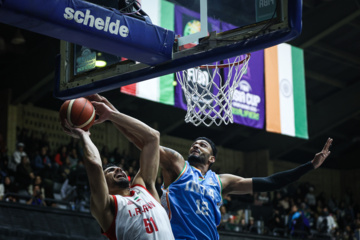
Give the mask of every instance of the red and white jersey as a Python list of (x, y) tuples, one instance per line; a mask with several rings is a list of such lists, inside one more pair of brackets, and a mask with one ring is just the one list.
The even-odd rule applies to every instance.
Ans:
[(113, 223), (108, 231), (104, 233), (109, 239), (114, 240), (170, 240), (174, 239), (169, 219), (166, 212), (160, 203), (148, 192), (146, 188), (141, 185), (133, 185), (130, 190), (130, 196), (112, 195), (114, 199), (116, 212)]

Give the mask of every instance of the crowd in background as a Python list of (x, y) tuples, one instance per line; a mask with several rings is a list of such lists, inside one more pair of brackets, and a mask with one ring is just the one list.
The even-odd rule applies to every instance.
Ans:
[[(262, 234), (269, 234), (279, 236), (310, 238), (316, 234), (333, 239), (360, 239), (360, 213), (359, 205), (353, 201), (351, 192), (347, 191), (340, 200), (332, 196), (326, 196), (325, 192), (318, 191), (309, 183), (291, 185), (277, 192), (238, 196), (233, 195), (225, 197), (221, 207), (222, 219), (218, 230)], [(60, 207), (63, 202), (67, 208), (80, 211), (89, 211), (90, 194), (87, 176), (84, 166), (83, 157), (83, 149), (77, 139), (69, 138), (69, 144), (62, 146), (58, 149), (51, 149), (45, 133), (41, 138), (37, 138), (24, 128), (18, 131), (16, 151), (9, 153), (2, 135), (0, 133), (0, 200), (11, 202), (20, 202), (25, 204), (56, 207)], [(118, 164), (127, 172), (130, 180), (134, 177), (138, 169), (138, 160), (124, 153), (120, 153), (118, 149), (111, 150), (104, 146), (100, 151), (103, 164), (110, 162)], [(158, 176), (156, 187), (161, 196), (162, 179)], [(255, 209), (261, 209), (257, 214)]]
[(315, 196), (315, 187), (308, 183), (302, 183), (300, 184), (293, 184), (279, 191), (268, 193), (254, 193), (253, 195), (237, 196), (236, 195), (225, 197), (224, 203), (221, 207), (222, 219), (219, 229), (239, 232), (243, 232), (259, 234), (269, 234), (277, 236), (285, 236), (306, 239), (316, 236), (322, 239), (360, 239), (360, 213), (359, 204), (353, 201), (351, 192), (346, 192), (341, 199), (337, 199), (333, 196), (326, 196), (326, 193), (321, 192)]
[[(33, 205), (40, 205), (58, 207), (63, 207), (65, 203), (70, 203), (69, 207), (76, 210), (85, 211), (89, 211), (90, 193), (87, 174), (84, 166), (83, 155), (83, 150), (78, 139), (69, 138), (69, 144), (61, 146), (59, 149), (51, 149), (45, 134), (40, 138), (35, 137), (26, 128), (18, 131), (16, 150), (12, 153), (8, 152), (3, 138), (0, 136), (0, 200), (25, 203)], [(100, 151), (103, 164), (110, 162), (118, 164), (124, 169), (126, 169), (130, 180), (135, 176), (138, 168), (138, 160), (119, 152), (117, 148), (111, 151), (105, 146)]]

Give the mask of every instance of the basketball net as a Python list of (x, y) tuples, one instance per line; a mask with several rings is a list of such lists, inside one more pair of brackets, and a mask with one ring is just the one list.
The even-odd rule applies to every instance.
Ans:
[[(242, 60), (240, 56), (236, 57), (231, 64), (229, 59), (226, 64), (205, 65), (181, 71), (176, 73), (178, 81), (181, 85), (187, 104), (187, 113), (185, 117), (185, 122), (194, 124), (196, 127), (202, 123), (208, 127), (214, 123), (218, 126), (223, 123), (227, 125), (229, 122), (233, 123), (232, 104), (233, 96), (234, 92), (247, 68), (250, 57), (250, 54), (246, 54), (246, 58)], [(219, 69), (228, 68), (227, 76), (224, 75), (224, 81)]]

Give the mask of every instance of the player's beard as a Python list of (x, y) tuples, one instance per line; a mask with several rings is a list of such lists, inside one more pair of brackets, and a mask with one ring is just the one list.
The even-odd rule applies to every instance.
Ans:
[(121, 188), (129, 188), (130, 184), (129, 180), (125, 178), (121, 178), (120, 180), (115, 182), (116, 186), (120, 187)]
[(189, 165), (206, 164), (206, 160), (204, 156), (205, 155), (198, 155), (200, 156), (193, 155), (189, 155), (188, 158), (188, 162), (191, 164)]

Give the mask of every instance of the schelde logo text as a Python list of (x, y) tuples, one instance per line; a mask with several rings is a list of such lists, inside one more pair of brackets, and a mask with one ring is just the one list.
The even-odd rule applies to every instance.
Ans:
[(108, 32), (115, 35), (119, 35), (122, 37), (126, 37), (129, 35), (129, 31), (128, 27), (124, 25), (120, 25), (120, 20), (116, 20), (115, 22), (110, 22), (111, 18), (106, 16), (105, 20), (102, 18), (91, 15), (91, 11), (87, 9), (85, 13), (84, 12), (79, 10), (75, 11), (73, 8), (67, 7), (65, 9), (64, 18), (68, 20), (74, 20), (76, 23), (91, 27), (101, 31)]

